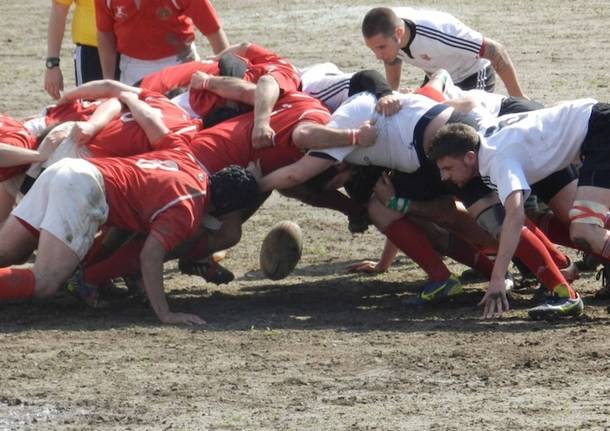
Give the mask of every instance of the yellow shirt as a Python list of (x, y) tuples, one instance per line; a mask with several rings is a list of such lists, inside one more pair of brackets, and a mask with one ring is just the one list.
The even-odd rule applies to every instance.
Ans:
[(97, 34), (95, 14), (94, 0), (52, 0), (59, 4), (68, 6), (75, 2), (74, 15), (72, 21), (72, 39), (75, 44), (80, 44), (84, 45), (97, 46)]

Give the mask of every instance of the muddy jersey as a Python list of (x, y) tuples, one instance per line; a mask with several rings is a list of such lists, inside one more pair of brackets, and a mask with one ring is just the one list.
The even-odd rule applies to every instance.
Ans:
[(558, 171), (567, 167), (579, 156), (581, 147), (588, 130), (588, 124), (592, 109), (597, 102), (593, 99), (580, 99), (561, 103), (553, 107), (522, 113), (504, 115), (487, 124), (486, 129), (479, 132), (481, 143), (478, 153), (480, 173), (483, 181), (491, 188), (497, 191), (502, 204), (513, 191), (522, 190), (528, 196), (531, 185)]
[(270, 118), (270, 127), (275, 131), (274, 144), (271, 148), (256, 149), (252, 148), (252, 130), (254, 118), (252, 113), (243, 114), (212, 127), (198, 132), (192, 140), (190, 146), (196, 157), (213, 173), (229, 165), (234, 164), (246, 167), (250, 161), (260, 160), (261, 167), (264, 174), (297, 161), (304, 154), (292, 143), (292, 133), (297, 125), (306, 122), (312, 122), (325, 125), (330, 119), (330, 113), (319, 101), (301, 93), (296, 92), (287, 94), (281, 97), (276, 104)]
[(96, 14), (96, 23), (99, 31), (114, 33), (116, 40), (116, 48), (119, 53), (142, 60), (154, 60), (176, 55), (195, 40), (194, 28), (193, 24), (205, 35), (216, 33), (220, 28), (220, 21), (211, 3), (207, 0), (144, 0), (138, 9), (134, 0), (95, 0)]
[(156, 151), (129, 157), (105, 158), (94, 158), (88, 159), (103, 175), (106, 200), (109, 206), (108, 225), (134, 232), (150, 233), (156, 237), (168, 251), (189, 237), (198, 227), (208, 199), (208, 175), (203, 166), (194, 158), (187, 145), (188, 138), (184, 135), (168, 134), (155, 143)]
[[(0, 143), (16, 147), (33, 150), (37, 148), (37, 142), (35, 137), (24, 126), (21, 122), (4, 115), (0, 114)], [(0, 170), (0, 181), (5, 181), (25, 171), (29, 165), (19, 165), (21, 166), (1, 167)]]
[(164, 94), (172, 90), (183, 87), (188, 87), (190, 83), (192, 75), (196, 72), (200, 71), (212, 75), (218, 75), (219, 70), (217, 61), (207, 61), (193, 61), (171, 66), (145, 76), (138, 87), (159, 93)]
[(399, 51), (398, 58), (404, 62), (415, 66), (430, 74), (440, 69), (446, 69), (455, 82), (460, 82), (489, 65), (489, 60), (482, 58), (484, 51), (483, 36), (478, 32), (473, 30), (451, 15), (443, 12), (417, 8), (402, 7), (393, 9), (397, 16), (403, 20), (415, 33), (410, 43)]

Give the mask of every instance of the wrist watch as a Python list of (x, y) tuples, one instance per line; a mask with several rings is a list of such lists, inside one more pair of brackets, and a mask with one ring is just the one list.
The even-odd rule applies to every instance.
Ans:
[(60, 63), (60, 58), (56, 57), (47, 57), (46, 60), (45, 64), (47, 69), (51, 69), (55, 67), (58, 67)]

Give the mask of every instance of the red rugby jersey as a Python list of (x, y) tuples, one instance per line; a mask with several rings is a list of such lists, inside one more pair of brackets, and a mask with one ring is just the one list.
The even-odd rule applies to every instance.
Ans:
[(140, 84), (140, 88), (149, 90), (164, 94), (174, 89), (182, 87), (187, 87), (190, 83), (192, 75), (198, 71), (213, 75), (219, 75), (218, 62), (214, 61), (193, 61), (173, 66), (167, 67), (157, 72), (145, 76)]
[[(125, 156), (147, 152), (154, 148), (149, 142), (145, 132), (133, 118), (130, 112), (125, 112), (120, 117), (113, 120), (100, 131), (87, 145), (92, 157), (110, 157)], [(184, 110), (162, 95), (148, 90), (143, 90), (140, 94), (140, 98), (152, 107), (160, 110), (165, 124), (171, 132), (178, 132), (188, 130), (194, 131), (200, 125), (199, 121), (192, 120)]]
[[(0, 114), (0, 143), (22, 148), (33, 150), (37, 148), (37, 142), (35, 137), (25, 128), (21, 122), (10, 117)], [(18, 174), (25, 172), (30, 165), (20, 165), (18, 166), (4, 167), (0, 168), (0, 181), (5, 181)]]
[(108, 225), (135, 232), (152, 234), (162, 243), (167, 252), (192, 235), (199, 225), (208, 199), (208, 176), (202, 165), (193, 157), (186, 143), (188, 139), (185, 135), (168, 134), (155, 143), (156, 151), (129, 157), (101, 158), (92, 158), (88, 160), (99, 169), (104, 178), (105, 194), (109, 208)]
[(95, 0), (96, 22), (98, 30), (104, 32), (113, 32), (116, 38), (117, 51), (128, 56), (144, 60), (154, 60), (175, 55), (181, 51), (195, 39), (193, 23), (204, 35), (216, 33), (220, 28), (220, 21), (211, 3), (207, 0), (144, 0), (140, 2), (140, 9), (136, 8), (134, 0)]
[(190, 146), (195, 156), (213, 173), (231, 164), (235, 164), (245, 167), (251, 161), (260, 159), (262, 171), (266, 174), (274, 170), (297, 161), (304, 154), (292, 143), (292, 133), (296, 126), (303, 122), (312, 122), (326, 125), (330, 120), (330, 113), (318, 100), (302, 93), (295, 92), (286, 94), (278, 100), (271, 115), (270, 126), (275, 132), (274, 146), (262, 149), (252, 149), (251, 136), (253, 124), (253, 113), (247, 113), (226, 121), (208, 129), (200, 130), (190, 142)]

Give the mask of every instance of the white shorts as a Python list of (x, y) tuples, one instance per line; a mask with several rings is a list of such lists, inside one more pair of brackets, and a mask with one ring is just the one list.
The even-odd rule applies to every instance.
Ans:
[(182, 63), (186, 61), (198, 61), (199, 57), (194, 42), (190, 47), (190, 55), (185, 57), (171, 56), (159, 59), (151, 60), (144, 60), (135, 58), (122, 54), (120, 56), (119, 69), (120, 67), (120, 81), (128, 85), (132, 85), (151, 73), (157, 72), (166, 67), (174, 66)]
[(105, 197), (103, 176), (95, 166), (86, 160), (67, 158), (54, 164), (43, 172), (17, 207), (13, 210), (12, 214), (38, 230), (45, 230), (63, 242), (82, 260), (91, 246), (99, 227), (106, 221), (108, 214), (108, 207)]

